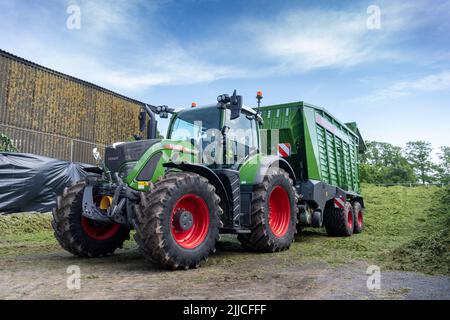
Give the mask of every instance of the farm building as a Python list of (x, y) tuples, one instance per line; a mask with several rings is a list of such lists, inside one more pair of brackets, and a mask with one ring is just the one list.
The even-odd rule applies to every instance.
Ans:
[(0, 50), (0, 132), (9, 136), (20, 152), (31, 153), (74, 162), (93, 163), (92, 152), (92, 147), (98, 147), (102, 155), (105, 146), (113, 142), (126, 140), (140, 131), (138, 118), (142, 102), (137, 101), (90, 83), (47, 68)]

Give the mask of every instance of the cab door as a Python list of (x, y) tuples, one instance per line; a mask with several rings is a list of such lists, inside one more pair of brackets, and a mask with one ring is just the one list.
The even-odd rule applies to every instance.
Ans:
[(229, 110), (226, 110), (225, 119), (225, 125), (229, 128), (226, 134), (225, 157), (225, 166), (231, 167), (237, 169), (247, 160), (258, 153), (259, 147), (257, 124), (255, 117), (242, 114), (239, 118), (232, 120), (229, 119)]

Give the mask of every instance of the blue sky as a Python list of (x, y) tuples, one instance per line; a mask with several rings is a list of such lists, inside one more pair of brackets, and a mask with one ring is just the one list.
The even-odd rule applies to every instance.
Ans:
[[(138, 0), (118, 1), (52, 0), (44, 1), (0, 0), (0, 48), (46, 66), (97, 84), (125, 95), (153, 104), (164, 104), (180, 107), (189, 106), (192, 101), (203, 104), (214, 102), (217, 95), (237, 89), (243, 95), (246, 104), (253, 105), (255, 92), (260, 89), (264, 92), (264, 105), (302, 100), (325, 107), (343, 121), (357, 121), (365, 139), (390, 142), (402, 146), (410, 140), (427, 140), (438, 146), (450, 144), (450, 1), (265, 1), (171, 0), (150, 1)], [(69, 15), (66, 11), (71, 4), (80, 7), (80, 29), (68, 29), (66, 23)], [(380, 29), (369, 29), (367, 8), (375, 4), (380, 10)]]

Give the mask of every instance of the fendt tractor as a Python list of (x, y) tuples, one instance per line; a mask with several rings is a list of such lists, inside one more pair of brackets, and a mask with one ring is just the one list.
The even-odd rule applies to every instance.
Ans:
[[(117, 143), (106, 147), (104, 161), (94, 148), (94, 156), (99, 163), (85, 179), (65, 189), (63, 194), (57, 197), (57, 205), (53, 212), (53, 226), (56, 237), (62, 247), (73, 254), (84, 257), (97, 257), (111, 254), (128, 239), (131, 230), (135, 229), (135, 239), (140, 251), (147, 260), (164, 268), (172, 269), (197, 267), (207, 261), (209, 254), (213, 252), (220, 233), (237, 234), (237, 238), (246, 249), (261, 252), (275, 252), (288, 249), (302, 227), (324, 227), (330, 236), (350, 236), (363, 230), (364, 201), (359, 193), (358, 158), (365, 146), (355, 123), (343, 124), (323, 109), (303, 102), (260, 107), (262, 92), (257, 93), (258, 108), (243, 106), (243, 98), (235, 92), (231, 95), (219, 95), (217, 104), (178, 110), (164, 106), (144, 105), (139, 117), (141, 134), (135, 136), (136, 141)], [(171, 116), (166, 139), (157, 139), (155, 114), (163, 118)], [(144, 140), (142, 132), (148, 132)]]

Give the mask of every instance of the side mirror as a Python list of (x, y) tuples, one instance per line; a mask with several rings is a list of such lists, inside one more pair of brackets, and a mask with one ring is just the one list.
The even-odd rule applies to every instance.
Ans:
[(143, 110), (142, 110), (139, 115), (138, 120), (139, 118), (139, 128), (140, 132), (141, 132), (145, 131), (146, 123), (146, 112)]
[(243, 100), (242, 96), (236, 94), (236, 90), (234, 90), (233, 94), (230, 98), (230, 109), (231, 113), (230, 116), (230, 120), (233, 120), (239, 118), (241, 114), (241, 110), (243, 105)]

